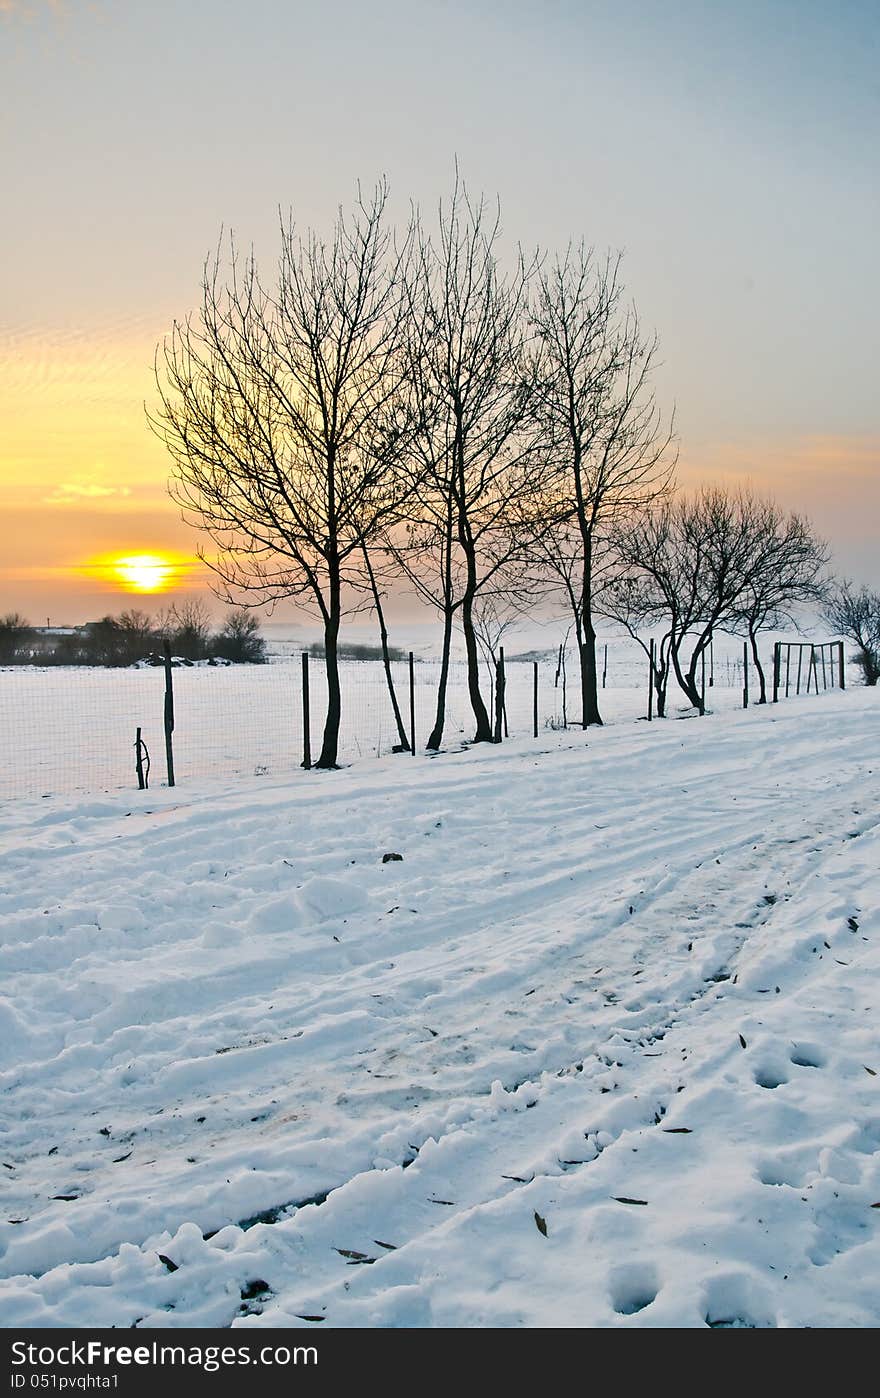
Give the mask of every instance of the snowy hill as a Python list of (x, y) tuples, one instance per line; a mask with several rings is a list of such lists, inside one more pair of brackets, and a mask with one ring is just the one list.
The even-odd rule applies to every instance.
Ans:
[(880, 710), (877, 693), (859, 689), (712, 717), (553, 735), (435, 759), (387, 758), (351, 771), (263, 782), (6, 806), (0, 818), (0, 1175), (0, 1311), (6, 1326), (539, 1326), (838, 1326), (880, 1324)]

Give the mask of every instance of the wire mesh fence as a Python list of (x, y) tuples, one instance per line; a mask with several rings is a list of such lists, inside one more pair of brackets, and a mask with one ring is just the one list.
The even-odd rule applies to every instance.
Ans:
[[(0, 669), (0, 799), (106, 791), (137, 785), (135, 737), (140, 728), (149, 765), (148, 782), (153, 787), (166, 782), (164, 715), (165, 676), (161, 665), (112, 669), (20, 666)], [(178, 785), (202, 780), (294, 773), (303, 763), (304, 737), (301, 654), (292, 650), (266, 665), (174, 665), (173, 676), (175, 774)], [(535, 731), (535, 664), (537, 668), (537, 732), (579, 725), (581, 714), (579, 663), (574, 647), (564, 645), (539, 657), (506, 660), (504, 737), (525, 738)], [(375, 660), (341, 661), (342, 718), (338, 762), (345, 764), (390, 753), (400, 740), (382, 663)], [(648, 673), (645, 652), (629, 639), (615, 638), (596, 647), (604, 721), (629, 722), (645, 716)], [(715, 696), (710, 707), (738, 706), (743, 684), (742, 642), (714, 647), (707, 657), (707, 684)], [(465, 662), (455, 659), (449, 669), (443, 746), (454, 750), (474, 735)], [(412, 668), (416, 751), (423, 750), (434, 721), (441, 664), (435, 660), (417, 658)], [(313, 656), (309, 662), (310, 734), (313, 760), (319, 752), (327, 695), (323, 663)], [(407, 737), (410, 731), (410, 667), (407, 661), (394, 661), (391, 672)], [(491, 718), (494, 701), (494, 670), (489, 664), (481, 666), (481, 692)]]

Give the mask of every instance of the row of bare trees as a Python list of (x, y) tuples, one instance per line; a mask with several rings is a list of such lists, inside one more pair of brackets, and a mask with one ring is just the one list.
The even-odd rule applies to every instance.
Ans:
[[(783, 512), (775, 503), (747, 491), (708, 487), (688, 496), (672, 496), (627, 520), (613, 542), (615, 565), (601, 599), (602, 614), (622, 625), (652, 658), (652, 674), (658, 715), (666, 712), (668, 682), (672, 674), (690, 703), (702, 713), (706, 701), (699, 676), (715, 631), (747, 636), (759, 682), (758, 702), (766, 703), (766, 682), (758, 645), (760, 632), (779, 629), (792, 621), (794, 608), (823, 599), (827, 549), (804, 517)], [(656, 636), (653, 651), (644, 637), (649, 632)]]
[[(656, 404), (652, 383), (658, 346), (626, 299), (617, 256), (600, 257), (582, 244), (555, 258), (518, 252), (505, 268), (500, 261), (500, 210), (468, 195), (459, 178), (431, 233), (416, 210), (401, 233), (389, 224), (385, 184), (338, 216), (327, 241), (282, 217), (278, 275), (270, 284), (261, 279), (254, 257), (218, 253), (205, 264), (200, 304), (156, 352), (159, 404), (149, 418), (172, 458), (172, 494), (204, 539), (202, 554), (223, 597), (257, 606), (293, 598), (322, 618), (329, 696), (318, 767), (336, 766), (341, 709), (337, 643), (344, 610), (373, 608), (387, 660), (383, 599), (392, 580), (403, 578), (442, 620), (441, 672), (429, 749), (442, 744), (453, 629), (463, 636), (476, 741), (490, 741), (494, 733), (480, 683), (480, 652), (491, 653), (510, 615), (556, 595), (569, 613), (580, 659), (583, 724), (600, 723), (596, 658), (596, 618), (614, 618), (641, 641), (646, 628), (662, 630), (654, 678), (661, 713), (671, 672), (693, 704), (701, 703), (695, 670), (714, 630), (728, 627), (749, 636), (758, 665), (757, 635), (816, 594), (826, 552), (806, 521), (748, 494), (706, 489), (688, 500), (673, 495), (675, 452), (672, 425)], [(385, 664), (390, 695), (406, 747), (389, 665)]]

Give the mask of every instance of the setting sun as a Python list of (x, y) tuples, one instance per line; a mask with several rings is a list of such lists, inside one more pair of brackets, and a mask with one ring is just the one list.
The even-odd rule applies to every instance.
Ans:
[(198, 559), (181, 551), (151, 549), (147, 552), (107, 552), (78, 565), (73, 571), (79, 576), (90, 579), (97, 584), (102, 594), (137, 594), (145, 597), (164, 594), (181, 587), (199, 585), (202, 568)]
[(143, 593), (161, 592), (170, 585), (174, 568), (170, 561), (158, 555), (144, 554), (118, 558), (114, 561), (113, 569), (120, 583), (128, 590)]

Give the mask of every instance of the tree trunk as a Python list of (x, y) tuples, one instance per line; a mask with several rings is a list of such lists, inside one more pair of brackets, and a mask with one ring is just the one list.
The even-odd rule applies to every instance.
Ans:
[(338, 664), (338, 639), (341, 615), (341, 588), (337, 570), (331, 570), (329, 608), (324, 627), (325, 662), (328, 691), (328, 700), (321, 752), (315, 766), (320, 769), (331, 770), (337, 767), (338, 746), (341, 715), (341, 695)]
[(704, 644), (699, 643), (694, 651), (685, 677), (686, 683), (686, 692), (694, 705), (702, 716), (705, 711), (704, 695), (697, 683), (697, 669), (706, 648)]
[(394, 684), (389, 655), (387, 630), (380, 595), (366, 545), (362, 543), (362, 551), (371, 587), (379, 628), (385, 677), (398, 734), (398, 751), (410, 752), (410, 745), (402, 718)]
[(437, 703), (434, 726), (425, 746), (428, 751), (437, 751), (441, 747), (445, 722), (446, 697), (450, 659), (453, 616), (453, 610), (447, 607), (444, 612), (444, 626), (441, 668), (438, 686)]
[(657, 716), (659, 718), (664, 718), (666, 713), (666, 701), (668, 676), (657, 676), (655, 685)]
[(682, 671), (679, 654), (682, 637), (671, 641), (671, 656), (675, 675), (680, 687), (692, 705), (696, 709), (701, 709), (700, 695), (696, 687), (695, 675), (699, 652), (695, 652), (690, 668), (686, 674)]
[(582, 709), (582, 726), (603, 725), (598, 704), (598, 682), (596, 656), (596, 634), (593, 622), (592, 597), (592, 535), (588, 533), (584, 538), (584, 546), (581, 609), (581, 620), (583, 637), (579, 650), (581, 677)]
[(759, 697), (756, 702), (759, 704), (766, 704), (767, 700), (765, 674), (759, 656), (757, 641), (757, 633), (750, 631), (749, 636), (753, 661), (758, 676), (759, 684)]
[(472, 611), (474, 591), (471, 585), (470, 575), (473, 567), (473, 561), (469, 556), (468, 561), (469, 581), (462, 602), (462, 624), (466, 650), (469, 696), (476, 723), (474, 742), (493, 742), (493, 733), (487, 709), (481, 696), (479, 673), (479, 653), (473, 625)]
[(582, 721), (583, 728), (593, 725), (602, 725), (603, 721), (598, 706), (598, 673), (596, 657), (596, 635), (591, 616), (587, 614), (584, 620), (584, 640), (579, 649), (581, 661)]
[[(656, 657), (652, 673), (652, 681), (654, 690), (657, 718), (664, 718), (666, 711), (666, 698), (668, 682), (668, 666)], [(659, 646), (657, 650), (659, 656)]]

